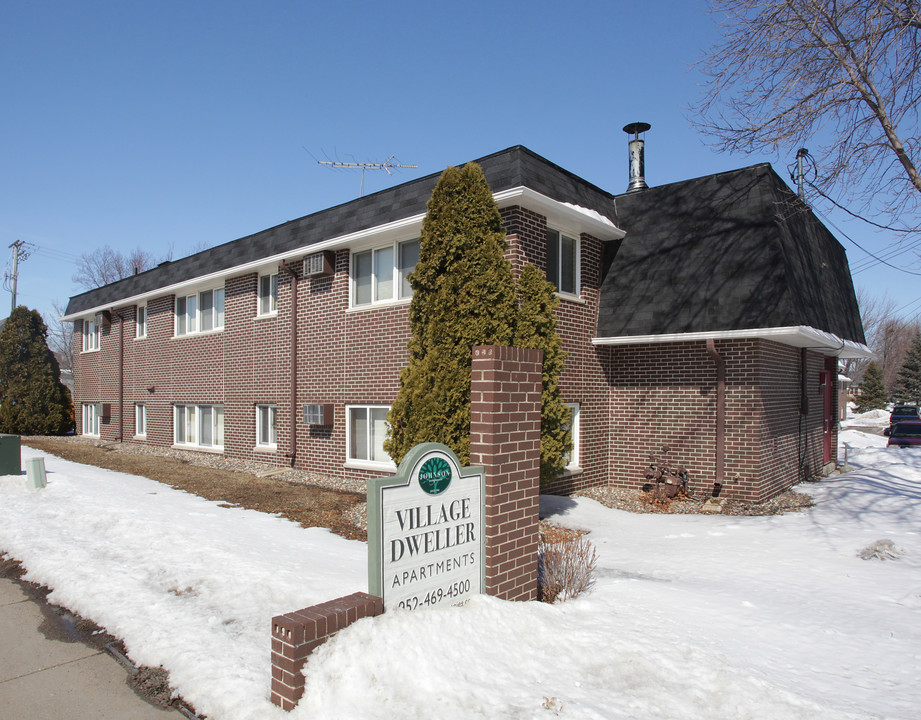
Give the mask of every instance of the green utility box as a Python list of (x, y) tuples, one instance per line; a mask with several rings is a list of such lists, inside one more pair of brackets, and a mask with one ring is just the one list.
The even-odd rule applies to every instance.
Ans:
[(0, 434), (0, 476), (5, 475), (21, 475), (21, 457), (20, 436), (9, 434)]

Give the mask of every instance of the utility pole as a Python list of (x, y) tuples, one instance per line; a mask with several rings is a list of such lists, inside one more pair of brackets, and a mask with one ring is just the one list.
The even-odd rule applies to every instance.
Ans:
[(10, 287), (12, 295), (11, 313), (17, 307), (17, 302), (18, 263), (20, 259), (25, 260), (28, 256), (28, 252), (22, 249), (26, 243), (20, 240), (18, 240), (8, 246), (13, 250), (12, 269), (9, 277), (11, 281)]

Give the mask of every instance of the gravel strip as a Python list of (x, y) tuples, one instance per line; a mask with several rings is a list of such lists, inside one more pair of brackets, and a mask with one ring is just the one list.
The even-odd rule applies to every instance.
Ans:
[[(706, 513), (704, 500), (676, 499), (661, 505), (650, 502), (641, 490), (607, 486), (601, 486), (580, 491), (577, 495), (593, 499), (610, 508), (640, 513), (701, 514)], [(792, 511), (799, 511), (814, 505), (812, 498), (807, 494), (788, 490), (763, 503), (749, 503), (725, 499), (718, 514), (756, 516), (781, 514)]]
[[(255, 461), (228, 457), (222, 454), (198, 452), (131, 442), (109, 442), (83, 436), (65, 436), (57, 439), (94, 445), (115, 452), (151, 455), (172, 458), (195, 465), (229, 471), (236, 471), (296, 484), (313, 485), (328, 489), (362, 493), (366, 492), (366, 481), (353, 478), (344, 478), (290, 468), (285, 468)], [(581, 491), (575, 495), (591, 498), (610, 508), (638, 513), (703, 514), (705, 502), (686, 498), (674, 500), (662, 505), (650, 503), (641, 490), (609, 486), (600, 486)], [(757, 504), (731, 500), (723, 501), (719, 514), (745, 516), (776, 515), (811, 507), (814, 503), (809, 495), (789, 490), (763, 503)], [(345, 514), (347, 519), (359, 528), (367, 529), (367, 503), (359, 503)]]
[(54, 439), (93, 445), (113, 452), (173, 458), (193, 465), (228, 471), (234, 471), (298, 484), (313, 485), (333, 490), (347, 491), (364, 493), (366, 489), (366, 481), (358, 479), (338, 477), (250, 460), (228, 457), (220, 453), (198, 452), (134, 442), (109, 442), (83, 436), (62, 436)]

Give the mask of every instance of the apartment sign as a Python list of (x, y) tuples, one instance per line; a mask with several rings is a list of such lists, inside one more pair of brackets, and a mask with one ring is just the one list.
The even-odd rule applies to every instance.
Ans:
[(460, 466), (458, 459), (448, 447), (434, 443), (425, 443), (414, 448), (407, 454), (394, 477), (368, 480), (369, 593), (382, 597), (385, 611), (460, 604), (473, 595), (481, 594), (485, 585), (484, 485), (485, 477), (482, 468)]

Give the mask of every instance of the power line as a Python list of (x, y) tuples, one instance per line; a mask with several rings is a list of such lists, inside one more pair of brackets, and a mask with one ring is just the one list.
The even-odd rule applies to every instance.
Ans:
[(921, 277), (921, 272), (916, 272), (905, 269), (892, 264), (872, 253), (854, 240), (830, 219), (815, 208), (812, 210), (825, 222), (833, 227), (837, 232), (843, 236), (850, 242), (863, 252), (877, 261), (891, 268), (910, 275)]

